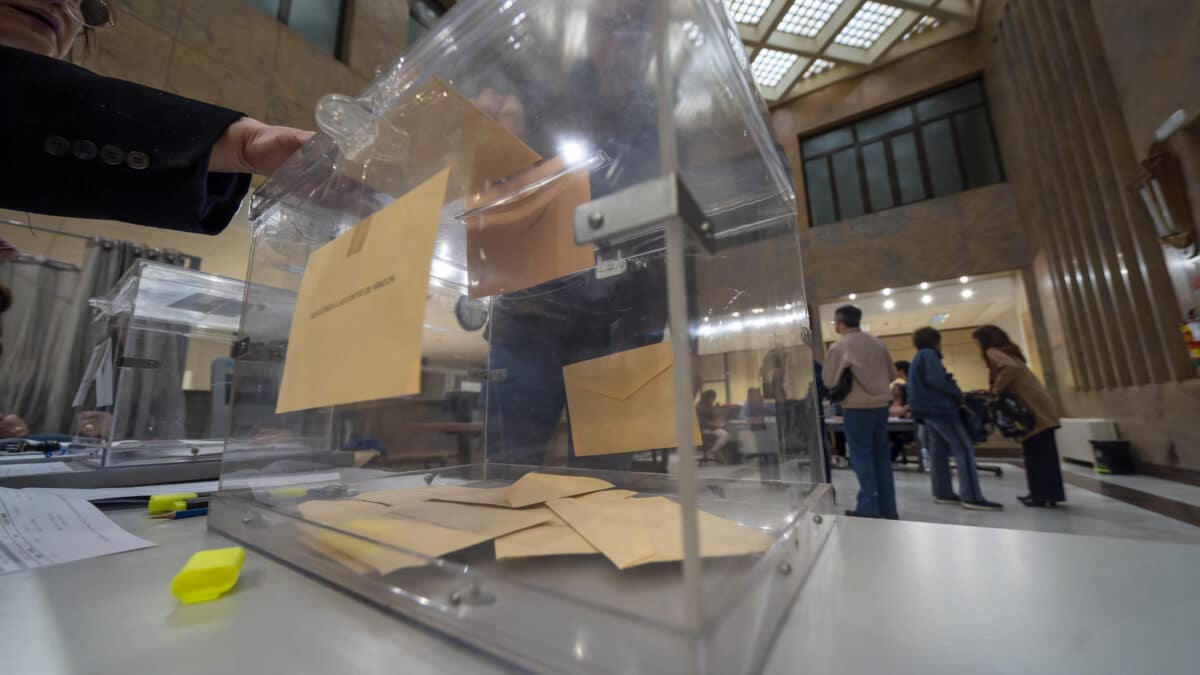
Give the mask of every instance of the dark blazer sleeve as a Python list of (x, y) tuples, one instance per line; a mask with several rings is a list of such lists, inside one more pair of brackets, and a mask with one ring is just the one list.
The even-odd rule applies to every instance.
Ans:
[(0, 106), (0, 137), (5, 157), (0, 166), (0, 207), (52, 215), (118, 220), (141, 225), (207, 234), (220, 233), (234, 216), (249, 187), (250, 174), (209, 173), (208, 164), (213, 143), (243, 114), (132, 83), (100, 76), (72, 64), (19, 50), (0, 47), (0, 89), (5, 99)]

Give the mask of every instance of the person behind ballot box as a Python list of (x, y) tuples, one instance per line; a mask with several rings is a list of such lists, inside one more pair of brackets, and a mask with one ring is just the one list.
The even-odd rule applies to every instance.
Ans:
[[(563, 366), (662, 342), (666, 327), (666, 279), (662, 258), (653, 254), (662, 248), (661, 234), (641, 237), (600, 251), (600, 258), (626, 261), (624, 272), (601, 279), (591, 267), (576, 274), (494, 297), (488, 337), (490, 345), (485, 441), (489, 462), (541, 465), (549, 447), (565, 415), (568, 421)], [(522, 135), (524, 120), (537, 119), (541, 108), (575, 109), (579, 118), (575, 122), (610, 160), (604, 170), (590, 173), (591, 198), (599, 198), (658, 175), (657, 121), (652, 97), (647, 99), (643, 83), (629, 76), (631, 64), (649, 63), (655, 48), (644, 23), (650, 20), (649, 5), (638, 0), (613, 0), (589, 11), (589, 20), (604, 24), (588, 30), (587, 56), (574, 65), (570, 77), (577, 91), (593, 92), (586, 107), (577, 102), (519, 99), (517, 86), (482, 91), (473, 99), (482, 110), (547, 157), (558, 153), (553, 139)], [(568, 439), (568, 461), (575, 467), (627, 470), (632, 466), (633, 453), (576, 457), (573, 443)], [(662, 411), (665, 420), (673, 411)]]
[[(9, 103), (0, 114), (0, 136), (6, 159), (0, 171), (0, 207), (52, 215), (117, 220), (148, 226), (214, 235), (220, 233), (235, 215), (250, 185), (250, 173), (270, 175), (313, 134), (296, 129), (269, 125), (234, 111), (118, 79), (103, 77), (70, 63), (80, 36), (89, 44), (97, 29), (115, 26), (111, 0), (0, 0), (0, 84)], [(130, 39), (116, 34), (113, 40)]]

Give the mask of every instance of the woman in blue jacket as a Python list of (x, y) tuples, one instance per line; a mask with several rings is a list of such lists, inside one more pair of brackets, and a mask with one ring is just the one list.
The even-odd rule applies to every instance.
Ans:
[[(941, 339), (940, 332), (931, 327), (925, 327), (913, 332), (913, 344), (918, 351), (911, 361), (907, 383), (907, 399), (913, 418), (924, 425), (930, 460), (934, 501), (940, 504), (959, 504), (965, 509), (995, 511), (1002, 510), (1002, 505), (986, 500), (981, 491), (974, 454), (974, 445), (967, 433), (959, 413), (959, 406), (963, 393), (943, 366), (940, 350)], [(959, 495), (954, 494), (949, 465), (949, 457), (952, 452), (955, 458), (959, 480)]]

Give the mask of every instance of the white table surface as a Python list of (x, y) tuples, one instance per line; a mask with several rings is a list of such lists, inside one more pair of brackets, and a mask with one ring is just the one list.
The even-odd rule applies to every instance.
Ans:
[[(1200, 655), (1196, 618), (1200, 613), (1200, 546), (923, 523), (875, 521), (842, 517), (779, 635), (764, 671), (771, 674), (828, 673), (911, 673), (956, 675), (986, 673), (1112, 675), (1195, 672)], [(499, 673), (503, 665), (426, 630), (357, 601), (328, 586), (250, 551), (237, 589), (217, 602), (181, 607), (168, 592), (169, 580), (195, 550), (230, 545), (222, 536), (206, 532), (203, 518), (175, 522), (147, 521), (142, 510), (109, 511), (122, 526), (161, 545), (151, 549), (0, 576), (0, 670), (7, 673), (169, 673), (173, 675), (224, 673)]]

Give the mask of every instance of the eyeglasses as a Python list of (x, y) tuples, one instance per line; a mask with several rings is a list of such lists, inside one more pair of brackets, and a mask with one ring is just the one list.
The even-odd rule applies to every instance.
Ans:
[(105, 0), (68, 0), (66, 7), (68, 13), (85, 27), (96, 28), (111, 26), (115, 24), (112, 12)]

